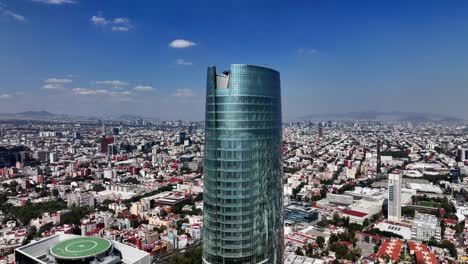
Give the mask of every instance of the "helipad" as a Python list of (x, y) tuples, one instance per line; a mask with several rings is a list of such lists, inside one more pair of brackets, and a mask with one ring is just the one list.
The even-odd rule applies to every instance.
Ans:
[(53, 256), (59, 259), (77, 259), (90, 257), (106, 252), (111, 246), (111, 242), (107, 240), (102, 238), (92, 237), (80, 237), (62, 241), (57, 243), (52, 247), (50, 251)]

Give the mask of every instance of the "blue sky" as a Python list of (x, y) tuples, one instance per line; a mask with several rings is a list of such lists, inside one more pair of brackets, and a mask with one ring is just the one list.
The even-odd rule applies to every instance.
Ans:
[(286, 119), (317, 113), (333, 113), (371, 110), (388, 111), (392, 110), (439, 113), (468, 118), (468, 50), (468, 1), (257, 1), (239, 0), (235, 1), (75, 0), (0, 0), (0, 112), (15, 112), (29, 110), (46, 110), (56, 113), (88, 115), (135, 114), (162, 118), (203, 119), (206, 69), (210, 65), (217, 65), (221, 70), (232, 63), (267, 65), (281, 72), (284, 115)]

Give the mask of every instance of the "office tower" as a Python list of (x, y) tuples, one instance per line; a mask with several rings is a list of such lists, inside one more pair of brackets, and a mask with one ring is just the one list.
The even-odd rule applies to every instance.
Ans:
[(188, 133), (190, 135), (192, 135), (193, 131), (193, 124), (191, 123), (189, 124)]
[(461, 172), (460, 168), (456, 167), (457, 168), (452, 168), (450, 171), (451, 175), (451, 179), (452, 183), (460, 183), (460, 176)]
[(117, 154), (117, 146), (114, 144), (109, 144), (107, 147), (107, 152), (108, 156), (112, 156)]
[(33, 153), (33, 158), (41, 162), (43, 162), (47, 161), (47, 152), (45, 151), (35, 151), (34, 155)]
[(458, 146), (456, 150), (455, 157), (456, 162), (463, 162), (464, 158), (465, 158), (464, 156), (465, 154), (463, 149), (459, 146)]
[(380, 173), (381, 171), (381, 142), (379, 139), (377, 142), (377, 173)]
[(81, 135), (80, 132), (73, 132), (73, 139), (81, 139)]
[(103, 153), (107, 153), (108, 149), (108, 145), (114, 143), (114, 138), (111, 136), (102, 136), (101, 141), (101, 147), (100, 152)]
[(101, 127), (102, 134), (106, 134), (106, 130), (107, 130), (105, 122), (103, 120), (102, 125), (102, 129)]
[(119, 135), (120, 133), (120, 129), (117, 127), (115, 127), (112, 129), (113, 135)]
[(458, 148), (457, 150), (457, 154), (456, 161), (461, 162), (463, 162), (468, 158), (467, 153), (468, 155), (468, 150), (463, 148)]
[(396, 172), (390, 173), (388, 177), (388, 220), (397, 222), (400, 221), (401, 215), (401, 190), (402, 176), (402, 172), (398, 171)]
[(282, 135), (280, 77), (279, 72), (271, 69), (252, 65), (232, 64), (229, 71), (217, 73), (214, 66), (208, 68), (207, 82), (204, 173), (204, 239), (203, 260), (204, 264), (251, 263), (283, 263), (283, 214), (282, 191)]
[(177, 143), (179, 144), (183, 144), (186, 138), (186, 132), (179, 132), (179, 134), (177, 138)]
[(54, 163), (57, 162), (57, 153), (53, 152), (49, 154), (49, 161), (50, 163)]
[(319, 123), (318, 130), (318, 134), (319, 138), (322, 138), (323, 136), (323, 128), (321, 124), (322, 123)]

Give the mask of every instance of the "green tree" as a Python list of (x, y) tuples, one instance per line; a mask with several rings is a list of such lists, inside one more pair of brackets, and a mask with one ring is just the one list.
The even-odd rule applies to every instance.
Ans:
[(365, 228), (369, 226), (370, 224), (370, 223), (369, 219), (366, 218), (363, 222), (363, 227)]
[(11, 213), (16, 219), (20, 221), (20, 223), (24, 225), (28, 225), (31, 219), (39, 217), (45, 212), (55, 213), (60, 210), (67, 208), (66, 203), (62, 200), (58, 199), (60, 200), (43, 203), (39, 203), (33, 204), (28, 202), (25, 206), (19, 207), (11, 207), (9, 213)]
[(410, 217), (414, 217), (415, 215), (415, 210), (414, 208), (406, 207), (402, 207), (402, 215), (405, 216)]
[(304, 255), (301, 248), (299, 247), (297, 247), (295, 253), (296, 255), (303, 256)]
[(293, 188), (293, 192), (292, 194), (294, 199), (298, 198), (297, 197), (297, 195), (305, 185), (304, 181), (303, 183), (302, 181), (294, 190)]
[(456, 233), (459, 234), (463, 233), (464, 229), (464, 221), (459, 223), (455, 226)]
[(174, 254), (169, 258), (168, 263), (171, 264), (202, 264), (202, 245), (199, 245), (185, 253), (186, 254), (177, 254), (179, 253)]
[(325, 238), (322, 236), (317, 236), (316, 240), (317, 244), (320, 248), (324, 248), (323, 247), (325, 243)]
[(348, 249), (346, 246), (338, 242), (337, 243), (331, 244), (329, 248), (330, 250), (335, 252), (336, 254), (336, 258), (338, 259), (342, 259), (347, 257)]
[(344, 219), (343, 217), (343, 223), (344, 227), (349, 227), (350, 223), (350, 218), (349, 217), (345, 217)]

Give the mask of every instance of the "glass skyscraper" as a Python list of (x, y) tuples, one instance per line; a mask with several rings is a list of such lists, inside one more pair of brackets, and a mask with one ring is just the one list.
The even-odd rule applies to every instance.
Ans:
[(282, 143), (280, 72), (263, 67), (239, 64), (233, 64), (228, 71), (217, 73), (214, 66), (208, 68), (206, 104), (205, 149), (204, 176), (204, 239), (203, 260), (205, 264), (220, 264), (283, 263)]

